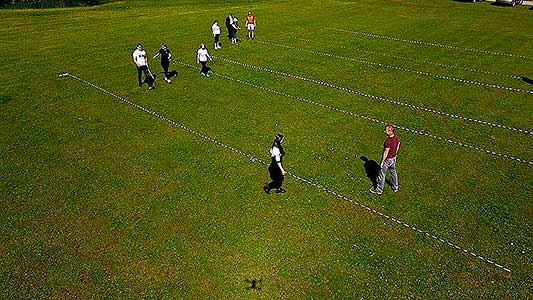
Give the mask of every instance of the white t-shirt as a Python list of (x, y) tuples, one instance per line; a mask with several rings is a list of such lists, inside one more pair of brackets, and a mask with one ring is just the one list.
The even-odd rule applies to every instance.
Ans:
[(281, 162), (281, 153), (279, 148), (274, 146), (271, 149), (270, 147), (270, 152), (269, 150), (271, 157), (273, 157), (274, 158), (276, 162)]
[(199, 61), (200, 61), (204, 62), (208, 60), (208, 53), (207, 49), (203, 49), (202, 48), (198, 49), (198, 57)]
[(136, 49), (133, 53), (132, 55), (135, 62), (136, 62), (137, 66), (142, 66), (147, 65), (147, 57), (146, 52), (147, 51), (143, 50)]
[(221, 33), (221, 30), (219, 25), (215, 23), (215, 24), (212, 25), (212, 29), (213, 35), (216, 35)]

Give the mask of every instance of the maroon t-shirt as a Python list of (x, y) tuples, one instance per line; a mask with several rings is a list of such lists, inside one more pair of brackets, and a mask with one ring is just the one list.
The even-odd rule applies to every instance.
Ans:
[(384, 143), (384, 149), (387, 148), (389, 148), (389, 150), (388, 154), (386, 158), (394, 158), (397, 154), (398, 146), (400, 142), (400, 140), (398, 136), (396, 135), (392, 137), (388, 137), (386, 141)]

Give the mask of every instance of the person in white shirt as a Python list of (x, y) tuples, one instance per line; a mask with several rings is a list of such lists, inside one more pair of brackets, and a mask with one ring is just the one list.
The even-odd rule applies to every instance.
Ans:
[(285, 137), (279, 132), (275, 137), (272, 145), (270, 149), (269, 148), (269, 153), (272, 159), (271, 163), (268, 168), (270, 176), (272, 182), (266, 184), (263, 188), (265, 193), (269, 194), (272, 189), (276, 189), (276, 193), (284, 193), (287, 191), (282, 188), (282, 185), (286, 172), (283, 167), (282, 163), (285, 152), (282, 146), (282, 143)]
[(214, 39), (214, 49), (217, 50), (222, 48), (222, 45), (220, 41), (219, 42), (221, 31), (221, 29), (219, 25), (217, 20), (214, 20), (213, 24), (212, 25), (212, 32)]
[(231, 39), (233, 44), (239, 44), (240, 41), (237, 36), (237, 31), (241, 29), (238, 24), (238, 19), (235, 17), (233, 17), (231, 25), (232, 27), (232, 39)]
[(207, 50), (204, 43), (203, 42), (197, 52), (197, 63), (199, 63), (202, 65), (201, 74), (202, 75), (209, 78), (209, 74), (208, 73), (211, 69), (211, 68), (207, 66), (207, 61), (212, 59)]
[[(150, 90), (155, 88), (154, 85), (154, 77), (149, 76), (148, 65), (148, 61), (146, 52), (141, 44), (137, 44), (137, 46), (132, 55), (133, 57), (133, 61), (137, 68), (138, 74), (138, 83), (140, 88), (144, 82), (147, 82)], [(141, 81), (143, 72), (144, 74), (145, 80)]]

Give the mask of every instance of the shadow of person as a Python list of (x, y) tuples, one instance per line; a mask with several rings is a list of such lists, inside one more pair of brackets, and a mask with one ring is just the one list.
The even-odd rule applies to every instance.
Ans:
[[(522, 80), (527, 83), (532, 84), (533, 84), (533, 79), (531, 79), (527, 77), (522, 77)], [(533, 10), (533, 5), (532, 8)]]
[(377, 187), (377, 180), (380, 170), (380, 166), (378, 162), (374, 160), (370, 160), (366, 157), (361, 155), (360, 159), (364, 162), (364, 167), (366, 175), (370, 180), (374, 189)]

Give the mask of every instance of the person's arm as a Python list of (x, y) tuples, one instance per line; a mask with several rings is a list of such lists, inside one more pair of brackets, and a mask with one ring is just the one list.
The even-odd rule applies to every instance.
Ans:
[(396, 153), (400, 152), (399, 151), (400, 143), (400, 141), (398, 141), (397, 150), (396, 148)]
[(197, 53), (197, 57), (196, 58), (197, 64), (200, 63), (199, 59), (200, 55), (201, 54)]
[(172, 54), (170, 50), (169, 49), (169, 53), (168, 60), (171, 60)]
[(136, 56), (134, 55), (133, 54), (132, 59), (133, 63), (138, 67), (137, 61), (136, 60)]
[(286, 175), (286, 172), (283, 168), (281, 162), (277, 162), (277, 164), (280, 169), (282, 173), (282, 175)]
[(390, 148), (385, 148), (383, 154), (380, 166), (383, 167), (385, 161), (390, 150)]
[(160, 52), (157, 52), (153, 57), (153, 59), (155, 59), (160, 56)]

